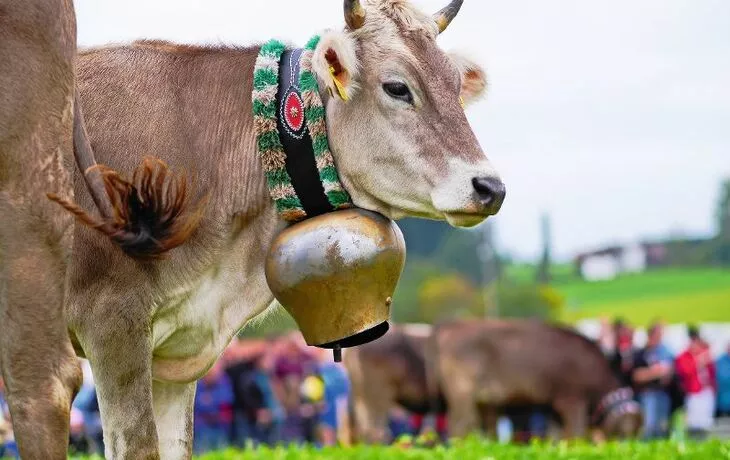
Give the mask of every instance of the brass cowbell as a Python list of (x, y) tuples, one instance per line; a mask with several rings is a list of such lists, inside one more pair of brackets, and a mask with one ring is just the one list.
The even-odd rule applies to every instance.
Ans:
[(305, 220), (283, 230), (275, 239), (269, 251), (265, 266), (267, 282), (275, 297), (295, 320), (307, 344), (334, 350), (335, 360), (339, 361), (341, 348), (356, 346), (379, 338), (388, 331), (392, 297), (404, 266), (406, 250), (402, 232), (394, 222), (375, 212), (354, 208), (327, 213)]

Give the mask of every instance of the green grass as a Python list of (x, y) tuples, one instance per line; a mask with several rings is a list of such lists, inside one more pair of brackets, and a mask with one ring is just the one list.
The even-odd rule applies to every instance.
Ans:
[[(536, 277), (537, 266), (532, 264), (518, 263), (513, 263), (505, 266), (505, 275), (510, 279), (517, 282), (534, 282)], [(577, 280), (574, 264), (553, 264), (550, 268), (550, 274), (554, 282), (561, 282), (567, 280)]]
[(672, 323), (697, 322), (725, 322), (730, 321), (730, 288), (704, 293), (699, 293), (625, 301), (594, 305), (589, 309), (567, 312), (562, 319), (568, 321), (605, 316), (610, 318), (621, 317), (634, 324), (641, 324), (645, 325), (656, 319), (660, 319)]
[[(672, 322), (730, 322), (730, 269), (709, 268), (657, 269), (638, 274), (624, 275), (610, 281), (588, 282), (576, 276), (573, 266), (567, 263), (551, 266), (552, 284), (565, 297), (567, 305), (561, 319), (568, 322), (602, 316), (614, 317), (621, 316), (635, 324), (645, 324), (657, 318)], [(507, 277), (517, 282), (534, 282), (536, 266), (528, 264), (510, 264), (505, 267)]]
[(569, 301), (576, 302), (580, 308), (611, 302), (676, 295), (680, 294), (701, 293), (714, 290), (730, 288), (730, 270), (705, 268), (701, 269), (676, 269), (652, 270), (639, 274), (624, 275), (613, 280), (607, 281), (589, 282), (578, 280), (557, 284), (562, 293), (568, 297)]
[(635, 460), (674, 459), (715, 460), (730, 459), (730, 444), (717, 441), (708, 441), (704, 443), (676, 443), (672, 442), (652, 443), (610, 443), (601, 446), (573, 443), (535, 444), (521, 447), (515, 445), (497, 444), (477, 439), (467, 439), (447, 448), (442, 446), (430, 449), (406, 447), (363, 447), (314, 449), (316, 448), (285, 448), (242, 451), (229, 450), (212, 453), (199, 457), (202, 460), (267, 459), (288, 460), (331, 459), (343, 460), (352, 459), (374, 460), (387, 459), (434, 459), (475, 460), (559, 459), (563, 460), (618, 459)]
[[(387, 459), (404, 460), (432, 459), (441, 460), (638, 460), (730, 460), (730, 441), (714, 439), (702, 442), (667, 441), (649, 442), (611, 442), (600, 445), (592, 444), (583, 441), (537, 442), (524, 446), (491, 442), (475, 436), (462, 440), (454, 440), (450, 446), (441, 445), (430, 448), (423, 448), (404, 443), (391, 446), (366, 446), (318, 448), (309, 446), (303, 447), (264, 447), (248, 450), (227, 449), (208, 453), (194, 458), (200, 460), (310, 460), (321, 459), (344, 460), (352, 459), (373, 460)], [(101, 460), (101, 457), (78, 457), (71, 456), (71, 460)]]
[(578, 280), (555, 284), (556, 288), (566, 297), (567, 305), (564, 320), (569, 321), (600, 316), (621, 316), (636, 324), (644, 324), (656, 318), (661, 318), (670, 322), (705, 321), (730, 321), (730, 270), (714, 269), (674, 269), (650, 271), (642, 274), (626, 275), (610, 281), (588, 282)]

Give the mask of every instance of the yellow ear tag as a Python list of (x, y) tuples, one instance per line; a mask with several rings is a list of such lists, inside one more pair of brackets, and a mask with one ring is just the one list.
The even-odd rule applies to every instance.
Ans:
[(348, 101), (349, 99), (342, 84), (341, 83), (335, 76), (335, 71), (334, 67), (330, 66), (329, 70), (331, 74), (333, 82), (334, 83), (340, 97), (343, 101)]
[(465, 103), (462, 97), (460, 95), (459, 100), (459, 102), (462, 108), (465, 108)]

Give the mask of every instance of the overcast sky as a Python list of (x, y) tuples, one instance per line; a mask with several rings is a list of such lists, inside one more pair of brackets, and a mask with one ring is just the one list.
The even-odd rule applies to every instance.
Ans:
[[(485, 67), (490, 79), (489, 97), (467, 111), (479, 140), (503, 176), (509, 194), (496, 221), (501, 246), (516, 255), (531, 257), (539, 250), (539, 214), (544, 210), (552, 216), (554, 249), (561, 258), (610, 242), (625, 242), (672, 233), (707, 235), (713, 231), (713, 207), (722, 177), (730, 176), (730, 0), (615, 0), (605, 1), (565, 0), (466, 0), (459, 16), (440, 40), (444, 48), (464, 50)], [(219, 43), (244, 44), (276, 37), (303, 44), (314, 32), (343, 25), (342, 0), (76, 0), (79, 45), (88, 46), (146, 38), (162, 38), (187, 43)], [(426, 11), (437, 11), (447, 0), (415, 0)]]

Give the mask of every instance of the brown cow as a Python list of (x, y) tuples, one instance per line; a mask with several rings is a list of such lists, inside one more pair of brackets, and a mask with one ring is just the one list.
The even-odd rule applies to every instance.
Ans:
[(607, 437), (633, 437), (641, 427), (642, 416), (630, 389), (622, 388), (598, 346), (577, 332), (569, 329), (532, 320), (477, 320), (448, 322), (438, 325), (434, 330), (429, 351), (429, 377), (431, 387), (442, 391), (448, 404), (450, 435), (463, 436), (485, 424), (490, 435), (496, 434), (496, 420), (500, 409), (513, 405), (551, 406), (562, 423), (564, 438), (587, 436), (589, 427), (597, 428)]
[(440, 398), (433, 404), (429, 397), (426, 375), (426, 345), (431, 333), (431, 325), (408, 324), (406, 325), (393, 325), (388, 334), (379, 340), (345, 351), (343, 361), (351, 381), (353, 405), (353, 418), (354, 430), (358, 438), (369, 443), (389, 442), (388, 423), (388, 415), (393, 406), (400, 406), (412, 413), (420, 415), (445, 413), (445, 402)]
[(81, 382), (81, 371), (68, 336), (63, 310), (67, 270), (70, 259), (74, 224), (71, 216), (46, 198), (46, 192), (73, 197), (71, 174), (73, 162), (72, 133), (73, 126), (74, 60), (76, 49), (76, 27), (72, 0), (0, 0), (0, 326), (0, 357), (15, 434), (21, 456), (25, 459), (66, 459), (69, 431), (69, 412), (72, 399)]
[[(260, 47), (198, 47), (150, 41), (86, 51), (77, 61), (78, 85), (88, 130), (88, 140), (80, 116), (76, 121), (74, 144), (81, 170), (74, 168), (76, 205), (65, 204), (90, 226), (75, 226), (68, 269), (38, 271), (43, 278), (13, 284), (10, 299), (20, 307), (44, 314), (47, 305), (67, 304), (68, 324), (76, 352), (88, 358), (95, 376), (108, 458), (190, 458), (195, 380), (206, 372), (241, 327), (274, 302), (264, 275), (265, 254), (275, 236), (285, 225), (271, 199), (257, 147), (252, 106), (253, 72)], [(345, 30), (326, 32), (313, 52), (311, 67), (318, 81), (326, 113), (326, 130), (339, 177), (356, 205), (395, 218), (409, 215), (442, 219), (458, 226), (473, 226), (498, 211), (504, 198), (504, 187), (478, 143), (460, 103), (475, 100), (485, 89), (484, 72), (475, 64), (439, 49), (436, 40), (463, 2), (455, 0), (434, 17), (420, 13), (403, 0), (369, 0), (365, 6), (354, 0), (345, 0)], [(32, 251), (47, 247), (50, 232), (40, 227), (12, 225), (9, 242), (19, 241)], [(144, 155), (155, 155), (177, 170), (194, 173), (198, 187), (195, 192), (168, 178), (165, 167), (151, 161), (136, 169)], [(43, 404), (66, 405), (70, 386), (56, 385), (36, 400)], [(58, 452), (66, 443), (61, 419), (49, 427)], [(37, 324), (22, 324), (16, 331), (26, 337), (39, 337)], [(38, 433), (20, 419), (18, 436), (27, 440)], [(113, 169), (91, 169), (89, 140), (99, 163)], [(50, 334), (45, 339), (63, 351), (66, 338)], [(60, 198), (71, 198), (67, 190), (52, 187), (35, 193), (55, 192)], [(24, 372), (39, 372), (39, 362), (24, 360)], [(209, 201), (201, 214), (191, 200), (206, 196)], [(99, 207), (101, 219), (91, 217), (81, 210)], [(11, 166), (1, 165), (0, 176), (5, 181)], [(56, 251), (70, 251), (70, 239)], [(121, 179), (138, 170), (131, 183)], [(59, 174), (72, 171), (69, 160)]]

